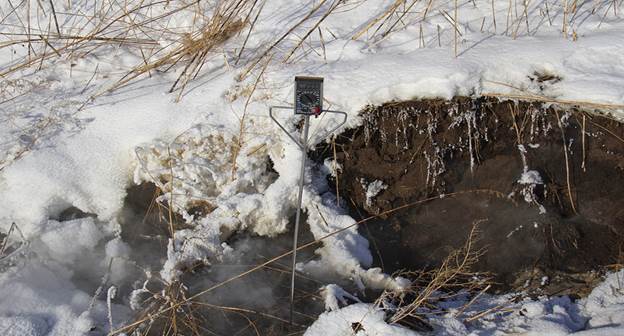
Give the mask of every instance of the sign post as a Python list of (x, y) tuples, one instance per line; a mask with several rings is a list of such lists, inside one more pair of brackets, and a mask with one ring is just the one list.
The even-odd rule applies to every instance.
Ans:
[(300, 147), (302, 154), (297, 204), (297, 208), (293, 238), (293, 243), (291, 273), (290, 304), (290, 323), (293, 323), (294, 301), (295, 281), (299, 226), (302, 208), (302, 201), (308, 145), (308, 139), (310, 123), (310, 115), (317, 117), (323, 113), (329, 113), (342, 115), (343, 119), (338, 125), (334, 127), (321, 138), (325, 138), (347, 122), (347, 114), (341, 111), (323, 110), (323, 78), (315, 77), (302, 77), (296, 76), (295, 81), (294, 104), (294, 114), (304, 116), (303, 134), (300, 140), (295, 137), (273, 116), (273, 110), (280, 109), (286, 109), (291, 110), (293, 107), (281, 106), (271, 106), (269, 109), (269, 114), (273, 121)]

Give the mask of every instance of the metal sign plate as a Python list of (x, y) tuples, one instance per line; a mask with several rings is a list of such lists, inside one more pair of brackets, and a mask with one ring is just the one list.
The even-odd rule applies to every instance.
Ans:
[(295, 79), (295, 114), (312, 115), (319, 115), (323, 109), (322, 105), (323, 99), (323, 78), (319, 77), (309, 77), (297, 76)]

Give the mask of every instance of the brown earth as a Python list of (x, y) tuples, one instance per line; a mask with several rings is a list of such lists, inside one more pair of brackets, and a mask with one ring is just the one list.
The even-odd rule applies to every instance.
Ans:
[[(363, 125), (340, 135), (336, 140), (336, 160), (342, 167), (338, 181), (339, 194), (353, 205), (352, 214), (355, 218), (369, 216), (431, 196), (448, 195), (423, 204), (402, 210), (369, 223), (361, 232), (370, 238), (376, 263), (387, 271), (434, 267), (451, 251), (464, 242), (473, 224), (479, 220), (480, 237), (479, 246), (488, 249), (477, 265), (477, 271), (493, 272), (503, 288), (539, 287), (550, 293), (578, 292), (581, 285), (594, 281), (590, 272), (618, 262), (624, 230), (624, 125), (607, 117), (574, 109), (547, 107), (540, 103), (501, 101), (494, 99), (460, 97), (451, 101), (435, 100), (408, 101), (368, 107), (362, 113)], [(537, 171), (543, 183), (523, 184), (518, 181), (525, 170), (519, 145), (525, 148), (526, 171)], [(333, 159), (332, 145), (322, 144), (310, 155), (320, 162)], [(388, 187), (367, 201), (365, 186), (377, 179)], [(540, 214), (540, 205), (546, 212)], [(568, 151), (564, 154), (564, 141)]]

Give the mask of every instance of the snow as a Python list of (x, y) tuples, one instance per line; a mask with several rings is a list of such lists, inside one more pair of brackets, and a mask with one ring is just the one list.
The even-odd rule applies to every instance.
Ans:
[(521, 176), (518, 180), (517, 182), (521, 184), (543, 184), (543, 181), (538, 171), (532, 170), (528, 170), (530, 171), (523, 172)]
[(47, 334), (49, 327), (45, 319), (34, 316), (33, 317), (21, 316), (14, 316), (12, 317), (4, 317), (0, 318), (0, 331), (3, 335), (10, 336), (42, 336)]
[[(100, 323), (106, 316), (105, 306), (101, 303), (97, 303), (94, 307), (90, 307), (91, 297), (78, 288), (72, 283), (70, 270), (51, 261), (44, 264), (36, 260), (30, 260), (27, 264), (18, 269), (14, 268), (4, 272), (0, 276), (0, 294), (3, 303), (0, 307), (0, 330), (4, 329), (2, 335), (83, 335), (93, 328), (97, 330), (109, 330)], [(114, 303), (117, 314), (115, 324), (130, 316), (127, 308)]]
[(343, 289), (339, 286), (334, 284), (330, 284), (323, 287), (320, 291), (324, 298), (326, 311), (338, 310), (341, 305), (344, 306), (349, 304), (349, 299), (353, 302), (361, 302), (357, 297), (349, 293)]
[(384, 312), (376, 309), (369, 304), (357, 303), (346, 307), (339, 310), (323, 313), (313, 325), (305, 331), (304, 336), (340, 336), (345, 335), (372, 336), (393, 335), (400, 336), (416, 336), (418, 334), (400, 326), (393, 326), (384, 322)]
[[(26, 238), (18, 252), (0, 261), (0, 335), (61, 335), (84, 334), (94, 327), (101, 334), (110, 330), (105, 297), (99, 296), (91, 306), (93, 288), (80, 287), (73, 275), (108, 279), (107, 288), (126, 277), (132, 247), (121, 239), (119, 218), (128, 186), (145, 181), (156, 182), (165, 191), (160, 200), (172, 204), (192, 228), (177, 231), (168, 244), (167, 261), (158, 272), (165, 282), (176, 280), (182, 267), (196, 262), (217, 263), (232, 249), (223, 242), (223, 233), (243, 230), (270, 237), (286, 232), (295, 207), (300, 151), (267, 117), (268, 106), (290, 103), (293, 92), (293, 76), (303, 74), (323, 75), (328, 108), (347, 111), (349, 128), (362, 122), (357, 114), (366, 104), (426, 97), (450, 98), (456, 95), (493, 94), (528, 93), (560, 100), (576, 100), (606, 104), (624, 104), (624, 21), (609, 8), (618, 2), (608, 1), (583, 2), (562, 37), (562, 3), (549, 3), (549, 15), (545, 11), (544, 2), (529, 2), (527, 29), (521, 14), (513, 17), (505, 30), (509, 1), (459, 1), (459, 29), (458, 56), (454, 51), (454, 30), (442, 13), (454, 13), (453, 1), (434, 1), (423, 18), (428, 2), (417, 2), (407, 17), (382, 39), (372, 29), (355, 40), (352, 36), (395, 1), (389, 0), (348, 1), (321, 24), (324, 41), (315, 35), (310, 36), (307, 57), (298, 53), (288, 64), (280, 61), (299, 40), (287, 38), (266, 69), (254, 97), (247, 104), (243, 93), (259, 72), (242, 81), (237, 80), (246, 63), (306, 14), (313, 2), (267, 1), (238, 66), (233, 63), (245, 34), (234, 36), (217, 56), (208, 59), (196, 81), (190, 83), (179, 103), (175, 94), (167, 94), (176, 74), (155, 71), (132, 85), (100, 95), (132, 67), (144, 61), (135, 47), (122, 45), (96, 50), (80, 58), (67, 56), (43, 63), (40, 71), (24, 69), (4, 77), (1, 83), (0, 124), (0, 230), (6, 233), (14, 222)], [(318, 259), (297, 265), (300, 270), (349, 278), (362, 287), (402, 289), (405, 285), (404, 279), (390, 277), (372, 266), (368, 243), (325, 183), (325, 175), (340, 167), (335, 165), (321, 172), (310, 164), (306, 169), (303, 199), (308, 225), (316, 240), (342, 228), (344, 232), (328, 237), (317, 251)], [(596, 332), (618, 334), (624, 303), (620, 294), (609, 296), (614, 281), (612, 275), (582, 303), (546, 301), (526, 308), (535, 317), (486, 322), (481, 326), (483, 333), (497, 334), (499, 330), (522, 330), (528, 333), (568, 333), (580, 329), (574, 309), (580, 309)], [(335, 334), (353, 327), (340, 321), (361, 322), (367, 335), (414, 335), (401, 327), (385, 325), (382, 314), (361, 303), (323, 314), (306, 334)], [(92, 1), (74, 0), (58, 14), (59, 23), (67, 29), (94, 29), (98, 25), (80, 15), (65, 15), (70, 11), (93, 12)], [(199, 23), (185, 9), (168, 19), (169, 32), (155, 42), (168, 51), (176, 34), (192, 31)], [(28, 58), (28, 45), (21, 43), (0, 49), (0, 67), (4, 70)], [(533, 188), (542, 181), (540, 174), (526, 166), (517, 182), (530, 188), (525, 200), (535, 202)], [(332, 115), (313, 120), (311, 143), (326, 141), (318, 136), (337, 122)], [(185, 210), (200, 198), (218, 207), (205, 217), (196, 218)], [(449, 317), (441, 325), (439, 333), (460, 334), (466, 330), (480, 331)], [(111, 309), (115, 325), (130, 317), (128, 308), (118, 299)], [(94, 216), (60, 221), (60, 212), (72, 206)], [(24, 33), (17, 17), (10, 15), (2, 25), (3, 32)], [(376, 180), (365, 187), (368, 203), (387, 186)], [(33, 27), (48, 26), (49, 18), (33, 9), (29, 13)], [(561, 80), (536, 83), (536, 73), (554, 75)], [(156, 17), (169, 9), (163, 4), (142, 15)], [(296, 117), (283, 115), (282, 119), (294, 133)], [(232, 158), (231, 146), (242, 139), (238, 155)], [(0, 6), (1, 16), (13, 11), (4, 1)], [(269, 158), (276, 173), (266, 173)], [(241, 136), (240, 116), (247, 117)], [(624, 118), (622, 108), (613, 112), (616, 117)], [(22, 6), (17, 10), (23, 18), (28, 15)], [(4, 43), (12, 35), (1, 35)]]
[[(595, 288), (592, 292), (582, 303), (583, 310), (591, 317), (587, 324), (589, 328), (599, 329), (602, 328), (620, 326), (624, 323), (624, 288), (622, 284), (624, 272), (620, 271), (611, 275), (602, 283)], [(611, 328), (614, 335), (618, 332), (621, 333), (621, 329), (618, 331)]]
[[(545, 214), (546, 210), (544, 206), (539, 203), (539, 199), (535, 192), (537, 185), (543, 185), (544, 183), (541, 176), (539, 172), (535, 170), (529, 170), (527, 163), (526, 155), (527, 151), (524, 145), (520, 144), (518, 147), (521, 157), (523, 164), (523, 171), (520, 177), (516, 182), (522, 186), (520, 193), (523, 197), (526, 203), (532, 204), (536, 204), (538, 206), (540, 214)], [(511, 236), (513, 232), (508, 235), (508, 237)], [(529, 147), (533, 148), (532, 146)]]
[(50, 220), (44, 234), (41, 234), (40, 239), (47, 250), (49, 257), (61, 263), (70, 264), (74, 263), (79, 256), (94, 248), (103, 237), (103, 233), (97, 228), (93, 219), (88, 217), (86, 218), (67, 221), (61, 223), (56, 221)]
[(376, 180), (369, 183), (368, 183), (363, 179), (361, 179), (361, 184), (365, 191), (366, 201), (366, 205), (371, 208), (373, 198), (377, 196), (377, 195), (388, 187), (384, 182), (380, 180)]
[[(455, 309), (450, 309), (445, 313), (432, 314), (429, 321), (437, 335), (506, 335), (511, 334), (534, 335), (597, 335), (612, 336), (621, 335), (624, 318), (624, 291), (620, 281), (624, 274), (624, 270), (609, 275), (603, 283), (594, 289), (588, 297), (577, 302), (573, 302), (567, 297), (542, 297), (536, 300), (525, 298), (514, 304), (513, 295), (498, 296), (482, 295), (458, 316)], [(364, 327), (357, 335), (418, 335), (422, 334), (398, 325), (391, 325), (385, 322), (387, 311), (373, 304), (356, 303), (337, 310), (332, 310), (321, 315), (318, 319), (307, 331), (305, 335), (311, 336), (324, 335), (343, 335), (353, 333), (352, 324), (358, 322)], [(458, 300), (444, 303), (448, 307), (462, 307), (468, 301)], [(474, 322), (466, 322), (465, 317), (490, 312)]]

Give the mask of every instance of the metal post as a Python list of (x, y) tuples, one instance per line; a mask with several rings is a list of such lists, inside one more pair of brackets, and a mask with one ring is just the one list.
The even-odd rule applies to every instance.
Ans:
[(293, 236), (293, 249), (291, 271), (291, 281), (290, 304), (290, 324), (293, 324), (294, 304), (295, 282), (298, 239), (299, 226), (302, 208), (302, 201), (305, 173), (305, 167), (307, 159), (307, 150), (309, 126), (309, 115), (306, 115), (304, 121), (304, 129), (302, 141), (302, 151), (301, 167), (299, 183), (298, 201), (297, 202), (298, 206), (296, 214), (295, 224)]
[[(310, 122), (310, 115), (305, 115), (303, 135), (300, 140), (295, 137), (277, 120), (273, 114), (273, 109), (285, 109), (292, 110), (292, 107), (284, 106), (269, 106), (269, 115), (274, 122), (296, 143), (301, 150), (302, 154), (298, 196), (296, 218), (293, 236), (293, 241), (291, 273), (290, 311), (290, 323), (292, 326), (294, 315), (294, 301), (296, 264), (298, 245), (298, 238), (299, 226), (302, 209), (302, 201), (305, 173), (305, 169), (307, 158), (308, 141)], [(324, 138), (330, 135), (340, 127), (346, 123), (347, 117), (347, 113), (340, 111), (326, 110), (322, 110), (323, 113), (328, 113), (341, 115), (343, 116), (343, 120), (325, 134), (318, 137)]]

